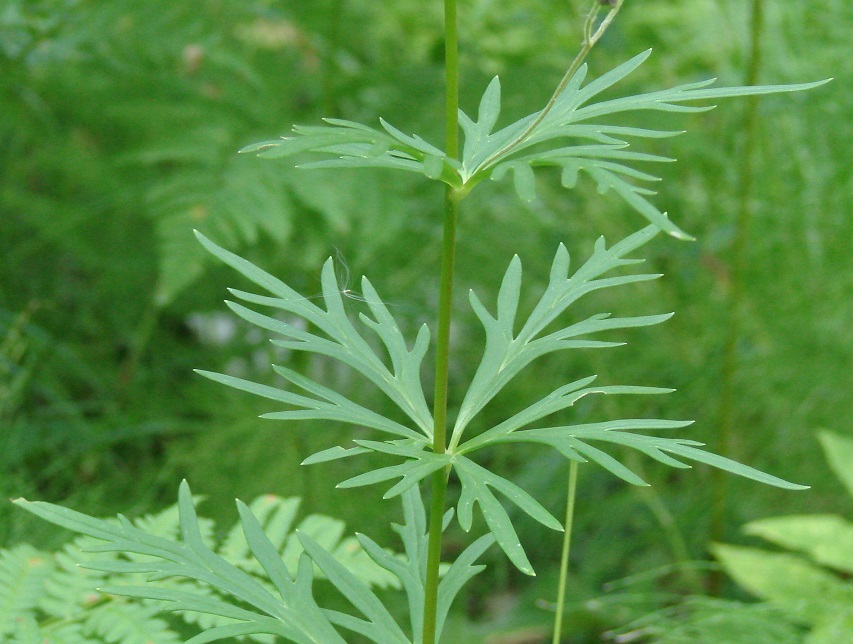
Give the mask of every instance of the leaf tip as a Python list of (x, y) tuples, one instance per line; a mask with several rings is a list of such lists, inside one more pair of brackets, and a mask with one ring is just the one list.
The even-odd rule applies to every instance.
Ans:
[(679, 229), (675, 229), (677, 230), (669, 231), (669, 234), (673, 237), (682, 241), (687, 241), (691, 242), (696, 241), (695, 237)]

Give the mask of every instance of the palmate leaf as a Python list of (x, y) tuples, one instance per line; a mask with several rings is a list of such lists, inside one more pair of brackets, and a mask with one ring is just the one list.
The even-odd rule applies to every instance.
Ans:
[[(636, 111), (696, 112), (710, 110), (713, 106), (684, 105), (688, 103), (723, 98), (806, 90), (820, 85), (824, 82), (769, 86), (709, 88), (714, 79), (681, 85), (670, 89), (593, 103), (595, 97), (633, 72), (648, 58), (652, 50), (646, 50), (583, 87), (588, 66), (581, 66), (548, 109), (530, 115), (496, 132), (492, 132), (500, 110), (500, 82), (494, 78), (484, 94), (476, 124), (460, 110), (459, 122), (465, 134), (460, 177), (463, 185), (474, 185), (487, 177), (498, 180), (512, 170), (517, 194), (528, 202), (535, 197), (534, 166), (554, 165), (562, 168), (562, 185), (568, 188), (574, 187), (579, 172), (584, 171), (596, 181), (600, 192), (612, 190), (634, 209), (664, 231), (679, 237), (689, 238), (646, 198), (653, 191), (631, 184), (624, 177), (645, 181), (658, 181), (657, 177), (635, 169), (626, 162), (659, 162), (672, 160), (660, 156), (628, 152), (626, 138), (662, 138), (676, 135), (681, 132), (627, 127), (609, 123), (588, 123), (593, 119), (623, 112)], [(580, 144), (556, 148), (556, 143), (568, 140), (580, 140)], [(524, 154), (534, 148), (535, 152)]]
[[(473, 504), (477, 503), (494, 537), (513, 563), (526, 574), (533, 572), (505, 509), (489, 490), (490, 486), (542, 524), (558, 530), (562, 527), (539, 504), (515, 485), (475, 464), (468, 456), (479, 449), (504, 443), (523, 442), (544, 444), (558, 450), (564, 457), (578, 461), (593, 461), (629, 483), (645, 486), (644, 481), (612, 456), (590, 444), (595, 441), (633, 448), (671, 467), (690, 467), (679, 458), (704, 463), (763, 483), (789, 489), (805, 488), (703, 450), (697, 441), (649, 436), (634, 432), (685, 427), (691, 422), (653, 419), (621, 419), (600, 423), (531, 429), (532, 424), (571, 405), (589, 394), (662, 394), (672, 390), (654, 387), (628, 386), (593, 386), (595, 375), (562, 386), (518, 413), (462, 443), (464, 430), (491, 399), (531, 361), (547, 353), (573, 348), (612, 347), (620, 343), (587, 339), (591, 333), (656, 324), (668, 319), (671, 314), (616, 318), (601, 313), (542, 335), (576, 300), (594, 290), (657, 278), (657, 274), (633, 274), (605, 277), (606, 272), (642, 261), (628, 258), (628, 254), (653, 238), (660, 231), (652, 224), (608, 249), (602, 237), (596, 243), (592, 257), (569, 277), (569, 254), (561, 245), (552, 265), (548, 286), (526, 321), (517, 321), (521, 284), (521, 264), (516, 256), (509, 265), (498, 294), (496, 315), (490, 314), (472, 291), (470, 301), (486, 332), (484, 355), (459, 410), (446, 455), (463, 486), (457, 512), (460, 524), (465, 530), (471, 525)], [(397, 475), (412, 463), (395, 466)]]
[[(257, 520), (245, 506), (238, 505), (247, 542), (278, 593), (278, 598), (256, 578), (217, 555), (204, 543), (195, 512), (189, 487), (183, 482), (179, 494), (181, 542), (152, 535), (136, 527), (120, 515), (118, 523), (98, 519), (48, 503), (16, 501), (22, 508), (51, 522), (104, 542), (90, 548), (90, 552), (142, 554), (126, 560), (116, 558), (85, 562), (86, 568), (119, 574), (142, 573), (151, 581), (175, 577), (195, 580), (239, 601), (239, 605), (193, 588), (151, 584), (143, 586), (106, 586), (101, 592), (165, 601), (169, 610), (208, 613), (228, 619), (232, 622), (217, 626), (189, 640), (193, 644), (253, 633), (278, 635), (295, 642), (344, 642), (312, 597), (313, 568), (310, 559), (303, 554), (296, 576), (292, 578), (276, 548), (264, 534)], [(241, 604), (251, 606), (254, 610), (242, 608)]]
[(272, 159), (292, 156), (305, 152), (314, 152), (333, 155), (336, 159), (304, 163), (299, 168), (367, 167), (395, 169), (425, 174), (428, 178), (458, 184), (459, 162), (448, 158), (443, 151), (416, 135), (409, 136), (380, 118), (382, 131), (355, 122), (339, 119), (325, 118), (326, 126), (293, 126), (293, 136), (254, 144), (241, 149), (243, 153), (256, 152), (259, 156)]
[[(659, 278), (660, 274), (638, 274), (602, 277), (606, 273), (617, 268), (642, 262), (625, 256), (651, 239), (659, 232), (655, 226), (648, 226), (608, 249), (602, 237), (598, 239), (590, 259), (569, 278), (569, 255), (564, 246), (560, 245), (551, 268), (549, 284), (538, 303), (517, 334), (515, 330), (521, 283), (521, 263), (517, 256), (513, 259), (505, 275), (498, 295), (497, 316), (492, 317), (472, 291), (470, 301), (487, 334), (483, 357), (461, 405), (451, 436), (450, 447), (457, 446), (467, 426), (491, 399), (525, 367), (537, 358), (550, 352), (574, 348), (592, 348), (618, 346), (617, 342), (590, 340), (584, 336), (601, 331), (657, 324), (669, 318), (671, 314), (624, 318), (610, 318), (608, 314), (600, 314), (540, 337), (542, 331), (583, 295), (599, 289)], [(588, 379), (560, 388), (542, 401), (522, 419), (527, 422), (569, 406), (581, 396), (591, 392), (609, 393), (657, 393), (662, 390), (611, 391), (606, 388), (590, 389), (575, 397), (569, 396), (592, 381)]]
[(306, 411), (275, 413), (272, 417), (329, 419), (362, 424), (400, 436), (432, 438), (432, 420), (420, 380), (420, 367), (429, 345), (429, 332), (425, 324), (420, 329), (413, 347), (409, 350), (396, 322), (368, 280), (363, 278), (362, 289), (373, 319), (365, 315), (360, 316), (362, 323), (376, 334), (387, 350), (391, 361), (391, 370), (359, 333), (347, 316), (331, 258), (324, 264), (321, 280), (325, 310), (292, 289), (283, 282), (247, 261), (215, 244), (197, 232), (200, 241), (211, 253), (258, 285), (272, 293), (273, 297), (254, 294), (232, 289), (230, 293), (245, 301), (280, 310), (301, 318), (323, 333), (326, 337), (271, 316), (259, 313), (240, 304), (228, 302), (228, 306), (239, 316), (251, 323), (287, 338), (272, 342), (285, 348), (322, 354), (343, 362), (365, 376), (390, 398), (412, 421), (420, 433), (381, 417), (306, 377), (284, 368), (277, 368), (278, 373), (301, 388), (318, 397), (314, 399), (283, 392), (247, 381), (219, 374), (204, 372), (206, 376), (247, 391), (300, 407)]
[(382, 130), (340, 119), (325, 119), (326, 126), (295, 126), (292, 136), (251, 145), (241, 150), (276, 159), (311, 151), (336, 158), (301, 164), (305, 168), (352, 167), (378, 167), (416, 172), (466, 192), (486, 178), (498, 180), (512, 172), (516, 192), (524, 200), (533, 200), (536, 194), (534, 166), (556, 166), (562, 169), (561, 184), (573, 189), (580, 172), (586, 172), (597, 184), (601, 194), (611, 190), (633, 209), (667, 233), (683, 238), (690, 238), (647, 198), (655, 192), (630, 181), (655, 182), (660, 178), (632, 167), (635, 163), (672, 161), (665, 157), (628, 151), (628, 138), (662, 138), (678, 135), (681, 131), (648, 129), (609, 123), (590, 123), (597, 118), (633, 111), (699, 112), (713, 109), (713, 105), (694, 105), (690, 103), (733, 97), (799, 91), (816, 87), (828, 81), (784, 85), (712, 88), (715, 78), (681, 85), (673, 88), (593, 103), (594, 98), (635, 71), (652, 52), (648, 49), (584, 86), (589, 68), (582, 64), (549, 106), (494, 132), (501, 110), (501, 85), (497, 76), (489, 83), (480, 102), (476, 122), (460, 109), (457, 120), (465, 136), (461, 160), (449, 158), (445, 153), (416, 135), (408, 136), (381, 119)]

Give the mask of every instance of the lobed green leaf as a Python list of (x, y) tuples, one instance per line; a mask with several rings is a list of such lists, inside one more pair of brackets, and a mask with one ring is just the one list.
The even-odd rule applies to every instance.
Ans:
[[(196, 233), (204, 247), (227, 264), (275, 296), (271, 297), (232, 290), (232, 294), (245, 301), (275, 308), (303, 318), (327, 336), (323, 337), (271, 316), (259, 313), (240, 304), (228, 302), (228, 306), (238, 315), (251, 323), (284, 336), (286, 340), (273, 340), (275, 344), (286, 348), (323, 354), (340, 361), (361, 373), (373, 383), (407, 414), (425, 436), (430, 437), (433, 430), (431, 416), (420, 381), (420, 367), (429, 343), (429, 333), (425, 326), (421, 327), (413, 349), (409, 350), (393, 317), (368, 281), (363, 281), (369, 307), (375, 319), (362, 316), (362, 322), (380, 337), (390, 356), (392, 365), (391, 371), (355, 328), (347, 316), (331, 258), (324, 265), (321, 278), (323, 299), (326, 309), (322, 309), (265, 271), (219, 247), (199, 233)], [(402, 436), (417, 436), (416, 432), (366, 409), (309, 379), (279, 367), (279, 373), (299, 386), (326, 400), (327, 404), (292, 395), (283, 396), (284, 402), (315, 409), (299, 416), (290, 411), (278, 417), (328, 418), (361, 424)], [(254, 388), (247, 382), (221, 375), (220, 382), (267, 397), (274, 396), (273, 392), (261, 386)]]
[(564, 246), (560, 245), (552, 264), (549, 284), (532, 312), (517, 333), (513, 329), (516, 321), (522, 272), (520, 259), (513, 258), (505, 274), (498, 297), (497, 317), (492, 317), (474, 293), (470, 292), (470, 302), (486, 333), (486, 343), (481, 361), (462, 403), (452, 433), (450, 447), (457, 447), (465, 429), (471, 421), (498, 392), (526, 366), (538, 357), (554, 351), (573, 348), (614, 346), (618, 343), (572, 339), (600, 331), (657, 324), (669, 318), (671, 314), (625, 318), (610, 318), (608, 314), (600, 314), (537, 339), (537, 336), (580, 297), (595, 290), (658, 278), (658, 274), (625, 275), (608, 278), (600, 277), (611, 270), (638, 262), (625, 256), (654, 237), (659, 232), (655, 226), (648, 226), (607, 250), (602, 237), (596, 243), (593, 256), (569, 278), (569, 256)]
[(562, 532), (562, 525), (540, 504), (532, 497), (512, 482), (489, 471), (463, 456), (459, 455), (453, 459), (454, 470), (459, 478), (462, 488), (461, 494), (457, 506), (457, 514), (460, 525), (465, 531), (470, 531), (472, 524), (474, 503), (478, 504), (491, 533), (499, 545), (514, 565), (525, 574), (531, 575), (535, 574), (520, 542), (508, 513), (490, 490), (490, 487), (499, 491), (521, 510), (545, 526)]

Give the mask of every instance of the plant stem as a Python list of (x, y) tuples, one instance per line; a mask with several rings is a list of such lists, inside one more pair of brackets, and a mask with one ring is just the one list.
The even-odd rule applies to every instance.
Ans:
[[(731, 435), (735, 420), (734, 405), (737, 370), (737, 344), (742, 332), (742, 322), (741, 315), (744, 299), (746, 252), (752, 215), (751, 203), (754, 189), (754, 159), (758, 133), (758, 96), (749, 96), (746, 100), (743, 128), (743, 141), (738, 192), (739, 200), (730, 263), (730, 288), (726, 304), (728, 321), (723, 349), (722, 377), (719, 413), (719, 422), (714, 449), (718, 454), (731, 457)], [(723, 540), (727, 510), (727, 477), (723, 476), (721, 471), (714, 469), (712, 473), (712, 483), (713, 497), (709, 540), (713, 542)], [(751, 10), (750, 39), (750, 55), (744, 85), (756, 85), (761, 64), (761, 49), (760, 44), (763, 25), (763, 0), (753, 0)], [(723, 577), (721, 572), (711, 573), (708, 582), (708, 592), (712, 595), (719, 595)]]
[(565, 596), (573, 521), (577, 484), (578, 462), (572, 459), (569, 465), (566, 514), (560, 569), (559, 583), (552, 644), (558, 644), (560, 640), (565, 600)]
[(342, 0), (328, 0), (327, 18), (329, 27), (327, 40), (322, 60), (322, 91), (323, 113), (327, 116), (339, 117), (339, 111), (337, 103), (335, 82), (337, 78), (335, 64), (335, 56), (340, 46), (342, 24), (344, 9)]
[(545, 107), (525, 130), (518, 136), (502, 148), (491, 155), (479, 165), (478, 169), (486, 168), (495, 160), (502, 157), (511, 150), (526, 140), (553, 108), (560, 95), (592, 49), (612, 22), (625, 0), (615, 0), (607, 14), (597, 28), (593, 31), (596, 19), (600, 11), (605, 5), (599, 0), (595, 0), (585, 20), (583, 31), (584, 35), (581, 48), (561, 80)]
[[(449, 351), (452, 305), (456, 228), (459, 202), (464, 194), (447, 185), (445, 189), (439, 308), (435, 374), (433, 452), (444, 453), (446, 449), (447, 403), (449, 368)], [(428, 557), (425, 584), (425, 593), (422, 640), (423, 644), (434, 644), (436, 640), (436, 623), (438, 592), (438, 576), (441, 557), (442, 523), (447, 483), (447, 472), (440, 470), (433, 474), (429, 527)], [(448, 157), (458, 158), (458, 44), (456, 0), (445, 0), (445, 63), (446, 89), (445, 93), (446, 153)]]

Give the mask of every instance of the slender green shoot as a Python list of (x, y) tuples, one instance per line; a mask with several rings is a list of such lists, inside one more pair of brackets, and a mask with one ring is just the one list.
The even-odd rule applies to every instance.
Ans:
[(564, 610), (571, 540), (577, 485), (578, 464), (577, 460), (570, 460), (569, 465), (569, 470), (567, 492), (567, 501), (563, 543), (562, 548), (558, 592), (555, 609), (555, 617), (552, 644), (559, 644)]
[[(734, 404), (736, 397), (736, 380), (738, 368), (737, 345), (743, 330), (742, 312), (745, 298), (744, 274), (754, 195), (755, 154), (758, 136), (758, 96), (751, 96), (746, 98), (743, 120), (743, 147), (741, 155), (736, 222), (730, 262), (730, 287), (726, 304), (727, 322), (722, 351), (722, 380), (719, 401), (719, 420), (713, 447), (716, 452), (723, 455), (730, 455), (735, 422)], [(748, 65), (744, 80), (746, 85), (756, 85), (761, 67), (761, 40), (764, 20), (762, 0), (753, 0), (751, 10)], [(728, 481), (713, 471), (712, 476), (712, 487), (713, 493), (709, 534), (709, 542), (717, 543), (725, 540), (725, 524), (728, 502)], [(720, 570), (709, 575), (707, 589), (712, 596), (719, 596), (724, 577)]]
[(553, 108), (569, 82), (583, 63), (589, 53), (610, 25), (623, 4), (624, 0), (615, 0), (615, 4), (610, 5), (610, 10), (596, 28), (596, 20), (605, 3), (598, 0), (594, 0), (585, 20), (583, 31), (584, 35), (581, 48), (566, 72), (544, 108), (525, 130), (505, 146), (489, 156), (482, 166), (487, 166), (495, 160), (502, 157), (526, 139), (542, 122)]

